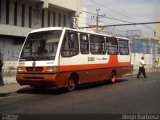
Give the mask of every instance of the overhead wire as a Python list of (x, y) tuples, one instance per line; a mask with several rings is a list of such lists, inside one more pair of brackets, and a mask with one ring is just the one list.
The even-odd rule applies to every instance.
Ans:
[[(111, 19), (107, 22), (108, 23), (109, 22), (109, 23), (112, 23), (114, 24), (113, 21), (112, 22), (110, 20), (116, 20), (116, 21), (127, 22), (127, 23), (134, 23), (129, 21), (121, 20), (116, 18), (106, 17), (105, 18)], [(102, 7), (103, 6), (106, 9), (106, 6), (102, 5), (94, 1), (93, 2), (90, 2), (95, 5), (96, 4), (97, 5), (97, 4), (100, 5)], [(92, 15), (96, 15), (95, 13), (87, 12), (87, 11), (85, 11), (87, 13)], [(121, 15), (122, 14), (113, 10), (114, 12), (119, 13)], [(125, 17), (128, 17), (128, 16), (125, 16)], [(92, 7), (93, 8), (93, 7)], [(84, 12), (84, 11), (83, 11)], [(123, 15), (124, 16), (124, 15)], [(110, 21), (110, 22), (109, 21)]]
[[(129, 23), (135, 23), (133, 22), (127, 21), (115, 18), (103, 16), (103, 18), (106, 18), (118, 21)], [(97, 15), (97, 14), (86, 11), (81, 11), (84, 12), (85, 12), (89, 14), (96, 15)]]
[[(104, 5), (97, 2), (93, 0), (89, 0), (92, 2), (104, 8), (107, 8), (112, 11), (120, 15), (128, 18), (135, 21), (140, 22), (126, 15), (112, 9)], [(145, 26), (149, 29), (153, 31), (154, 32), (155, 32), (153, 28), (152, 28), (147, 25), (143, 25)]]

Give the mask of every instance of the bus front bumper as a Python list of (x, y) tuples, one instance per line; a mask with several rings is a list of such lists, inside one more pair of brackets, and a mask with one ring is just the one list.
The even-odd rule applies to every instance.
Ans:
[(16, 78), (17, 82), (21, 85), (25, 85), (38, 86), (54, 87), (58, 87), (59, 86), (56, 80), (57, 74), (29, 74), (17, 73)]

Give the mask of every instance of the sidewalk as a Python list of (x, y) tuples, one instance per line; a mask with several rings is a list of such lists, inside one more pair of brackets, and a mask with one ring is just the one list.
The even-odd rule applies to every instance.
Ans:
[[(138, 74), (138, 70), (135, 70), (131, 73), (127, 73), (129, 74), (124, 75), (124, 78), (126, 76), (130, 76), (137, 75)], [(149, 73), (157, 71), (156, 69), (146, 69), (146, 73)]]
[(27, 87), (25, 86), (21, 86), (17, 83), (13, 84), (9, 84), (2, 86), (0, 86), (0, 97), (3, 97), (11, 94), (16, 92), (20, 89)]
[[(28, 87), (29, 86), (24, 85), (26, 86), (21, 86), (17, 83), (13, 83), (15, 84), (9, 84), (2, 86), (0, 86), (0, 97), (9, 95), (10, 94), (17, 92), (20, 88), (21, 89)], [(138, 72), (139, 71), (134, 71), (131, 73), (129, 73), (124, 76), (124, 77), (128, 76), (132, 76), (137, 74)], [(149, 69), (151, 70), (146, 70), (146, 73), (149, 73), (157, 70), (151, 69)]]

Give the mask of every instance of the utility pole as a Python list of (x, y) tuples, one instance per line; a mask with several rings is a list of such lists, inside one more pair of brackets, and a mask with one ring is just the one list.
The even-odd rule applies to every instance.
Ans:
[(95, 19), (96, 18), (96, 32), (99, 33), (99, 18), (105, 17), (105, 15), (99, 15), (100, 9), (96, 9), (97, 15), (96, 13), (96, 17), (95, 16), (91, 16), (92, 19)]
[(100, 9), (96, 9), (97, 14), (96, 19), (96, 32), (99, 33), (99, 13)]

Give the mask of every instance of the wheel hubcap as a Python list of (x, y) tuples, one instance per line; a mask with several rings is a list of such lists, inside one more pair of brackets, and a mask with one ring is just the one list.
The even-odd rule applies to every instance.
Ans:
[(75, 82), (74, 81), (70, 79), (68, 82), (68, 89), (69, 91), (73, 91), (75, 88)]

